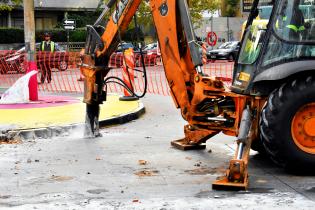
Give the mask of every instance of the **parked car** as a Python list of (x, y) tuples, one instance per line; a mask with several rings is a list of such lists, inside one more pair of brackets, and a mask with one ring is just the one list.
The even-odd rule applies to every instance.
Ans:
[(54, 53), (39, 51), (37, 54), (37, 64), (38, 68), (41, 68), (41, 66), (45, 66), (45, 63), (47, 66), (47, 62), (49, 64), (50, 68), (54, 68), (59, 70), (60, 71), (64, 71), (68, 69), (68, 67), (70, 59), (69, 53), (60, 48), (59, 49), (59, 50), (54, 52)]
[[(142, 50), (143, 56), (144, 54), (144, 59), (145, 65), (149, 66), (160, 65), (161, 63), (161, 55), (158, 51), (158, 43), (156, 42), (152, 43), (151, 43), (145, 46), (144, 47)], [(136, 65), (138, 66), (142, 66), (140, 54), (138, 54), (136, 58)]]
[[(111, 55), (110, 60), (110, 64), (112, 67), (116, 67), (118, 68), (122, 66), (123, 64), (123, 51), (131, 48), (134, 49), (135, 66), (142, 66), (141, 58), (140, 54), (140, 50), (134, 47), (133, 43), (128, 43), (124, 42), (120, 44), (119, 44), (116, 51)], [(158, 53), (158, 47), (157, 43), (153, 43), (146, 45), (142, 50), (142, 51), (144, 58), (145, 65), (152, 66), (156, 65), (160, 63), (161, 63), (161, 57)]]
[(232, 42), (227, 42), (218, 47), (218, 49), (212, 50), (207, 51), (207, 55), (208, 59), (212, 60), (223, 59), (234, 61), (240, 48), (240, 42), (238, 41), (230, 41)]
[[(59, 70), (60, 71), (64, 71), (68, 68), (69, 60), (69, 54), (62, 48), (56, 43), (56, 50), (54, 53), (46, 52), (39, 51), (40, 45), (40, 43), (36, 43), (35, 47), (37, 52), (36, 55), (37, 66), (39, 69), (44, 68), (48, 64), (51, 68), (55, 68)], [(5, 74), (9, 72), (7, 71), (14, 71), (17, 73), (25, 73), (25, 46), (24, 46), (15, 51), (9, 51), (5, 54), (0, 55), (0, 73)]]
[(122, 42), (123, 43), (119, 44), (115, 52), (117, 53), (121, 52), (121, 54), (124, 50), (129, 49), (131, 48), (135, 50), (135, 48), (133, 44), (132, 43)]
[(15, 51), (7, 51), (0, 54), (0, 74), (7, 74), (10, 70), (10, 72), (21, 73), (25, 73), (25, 54), (16, 54)]
[(157, 51), (158, 47), (158, 43), (156, 42), (149, 44), (145, 46), (142, 50), (142, 52), (147, 54), (150, 55), (157, 55), (158, 53)]

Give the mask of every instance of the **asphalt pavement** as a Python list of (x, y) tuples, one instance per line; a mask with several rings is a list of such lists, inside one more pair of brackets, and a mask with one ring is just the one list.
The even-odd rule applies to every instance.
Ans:
[(213, 191), (210, 184), (219, 176), (223, 175), (230, 159), (233, 155), (235, 146), (234, 138), (221, 134), (208, 141), (206, 150), (198, 151), (180, 151), (170, 147), (170, 141), (183, 137), (183, 128), (185, 121), (181, 119), (180, 112), (176, 110), (170, 97), (149, 95), (142, 100), (146, 109), (146, 114), (136, 120), (122, 125), (106, 127), (101, 130), (102, 137), (94, 139), (82, 139), (82, 130), (76, 130), (63, 137), (47, 139), (36, 139), (17, 144), (10, 144), (0, 145), (0, 209), (157, 209), (161, 210), (172, 209), (314, 209), (315, 203), (315, 182), (313, 176), (296, 176), (287, 174), (281, 169), (276, 167), (268, 160), (254, 152), (251, 153), (249, 169), (250, 178), (250, 187), (248, 191), (233, 192), (229, 191)]

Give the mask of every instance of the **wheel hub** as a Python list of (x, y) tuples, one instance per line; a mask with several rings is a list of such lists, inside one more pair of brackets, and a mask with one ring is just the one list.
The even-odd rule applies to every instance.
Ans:
[(292, 136), (295, 143), (300, 149), (308, 153), (315, 154), (315, 103), (311, 103), (305, 105), (298, 110), (295, 115), (292, 121), (291, 130)]
[(315, 117), (309, 119), (307, 119), (304, 125), (304, 129), (306, 134), (312, 137), (315, 137)]

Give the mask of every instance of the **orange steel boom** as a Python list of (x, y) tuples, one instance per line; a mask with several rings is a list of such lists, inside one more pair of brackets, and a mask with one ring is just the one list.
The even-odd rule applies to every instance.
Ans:
[[(186, 0), (149, 0), (151, 11), (156, 29), (165, 72), (173, 99), (176, 107), (180, 109), (183, 117), (188, 123), (184, 128), (185, 138), (171, 142), (173, 146), (183, 150), (204, 148), (204, 143), (211, 137), (222, 131), (226, 135), (238, 136), (242, 127), (246, 130), (241, 130), (242, 136), (238, 138), (238, 148), (225, 177), (212, 185), (216, 187), (225, 187), (248, 188), (248, 177), (247, 170), (249, 151), (252, 141), (257, 135), (257, 119), (264, 100), (241, 95), (233, 93), (224, 86), (223, 82), (215, 78), (211, 78), (203, 74), (201, 60), (195, 43), (195, 39), (190, 20), (188, 7)], [(109, 58), (118, 45), (120, 36), (124, 33), (142, 1), (138, 0), (121, 0), (117, 5), (106, 26), (101, 32), (101, 37), (95, 26), (90, 26), (89, 31), (90, 35), (85, 50), (82, 54), (81, 72), (85, 77), (85, 88), (84, 101), (87, 105), (87, 121), (92, 134), (97, 127), (98, 115), (98, 105), (107, 97), (102, 88), (104, 78), (110, 70), (108, 66)], [(243, 110), (247, 110), (248, 115), (244, 116)], [(111, 7), (116, 1), (112, 1)]]

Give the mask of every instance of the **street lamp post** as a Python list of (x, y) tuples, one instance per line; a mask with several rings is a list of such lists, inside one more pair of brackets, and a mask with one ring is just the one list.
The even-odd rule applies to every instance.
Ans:
[(230, 39), (230, 28), (229, 17), (227, 17), (227, 40), (229, 43)]
[[(35, 41), (35, 28), (34, 7), (34, 0), (25, 0), (23, 1), (24, 11), (24, 28), (25, 40), (26, 62), (26, 68), (27, 72), (29, 72), (33, 70), (37, 70), (36, 60)], [(32, 76), (29, 83), (29, 100), (34, 101), (38, 100), (38, 89), (37, 78), (37, 74), (33, 76)]]
[[(211, 22), (211, 32), (213, 32), (213, 13), (211, 11), (211, 18), (210, 16)], [(213, 45), (211, 45), (211, 50), (213, 50)]]

